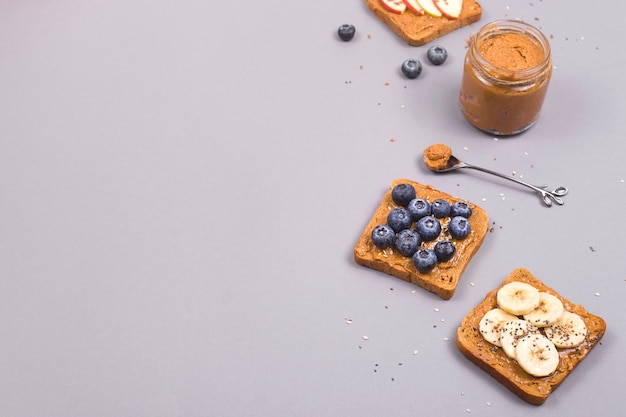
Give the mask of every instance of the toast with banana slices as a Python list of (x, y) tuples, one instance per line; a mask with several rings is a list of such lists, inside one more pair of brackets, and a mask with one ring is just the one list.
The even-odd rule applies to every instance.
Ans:
[(580, 363), (601, 339), (607, 329), (604, 319), (590, 313), (581, 305), (577, 305), (567, 300), (534, 276), (526, 269), (520, 268), (511, 272), (500, 286), (486, 295), (485, 299), (463, 319), (457, 332), (456, 345), (463, 355), (525, 401), (537, 405), (543, 404), (551, 394)]

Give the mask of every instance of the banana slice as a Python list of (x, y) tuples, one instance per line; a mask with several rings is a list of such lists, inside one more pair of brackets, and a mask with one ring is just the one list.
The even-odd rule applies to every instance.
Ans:
[(505, 285), (498, 291), (496, 296), (498, 305), (500, 308), (516, 316), (528, 314), (538, 306), (540, 301), (538, 289), (526, 283), (515, 281)]
[(563, 303), (555, 296), (546, 292), (539, 292), (539, 305), (532, 311), (530, 313), (524, 314), (524, 319), (538, 327), (546, 327), (555, 324), (556, 322), (563, 313), (564, 309)]
[(540, 334), (532, 334), (521, 338), (517, 341), (517, 345), (515, 349), (515, 358), (519, 365), (528, 373), (536, 377), (543, 377), (552, 374), (558, 366), (559, 362), (559, 354), (554, 344), (546, 337)]
[(578, 346), (584, 341), (587, 334), (587, 328), (582, 318), (578, 315), (568, 311), (564, 311), (555, 324), (545, 328), (544, 330), (546, 337), (554, 343), (554, 345), (560, 348), (572, 348)]
[(501, 324), (500, 329), (500, 340), (501, 346), (506, 355), (512, 359), (516, 359), (516, 348), (520, 339), (530, 335), (539, 334), (539, 329), (528, 321), (516, 318), (516, 319), (507, 321)]
[(485, 314), (479, 323), (479, 330), (483, 337), (490, 343), (499, 347), (501, 346), (500, 339), (500, 329), (502, 324), (508, 321), (517, 319), (517, 317), (499, 308), (495, 308), (485, 313)]

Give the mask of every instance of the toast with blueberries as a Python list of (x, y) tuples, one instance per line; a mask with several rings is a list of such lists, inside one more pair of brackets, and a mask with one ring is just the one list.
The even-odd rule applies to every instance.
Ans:
[(485, 211), (478, 206), (467, 201), (454, 197), (431, 186), (404, 179), (399, 179), (392, 182), (359, 239), (354, 249), (354, 258), (357, 264), (371, 268), (412, 283), (429, 291), (444, 299), (450, 299), (454, 294), (462, 274), (480, 247), (488, 231), (489, 220)]

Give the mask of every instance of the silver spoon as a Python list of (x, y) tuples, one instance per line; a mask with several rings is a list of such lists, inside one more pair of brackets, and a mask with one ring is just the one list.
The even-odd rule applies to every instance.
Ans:
[(467, 168), (476, 170), (495, 175), (501, 178), (507, 179), (532, 189), (540, 193), (544, 204), (549, 207), (552, 206), (552, 200), (558, 204), (563, 206), (564, 202), (560, 197), (565, 195), (568, 191), (567, 187), (560, 186), (551, 191), (546, 191), (547, 185), (535, 186), (520, 180), (514, 177), (512, 177), (484, 168), (468, 164), (456, 158), (455, 156), (451, 155), (447, 163), (446, 167), (439, 169), (432, 169), (433, 171), (443, 173), (463, 168)]

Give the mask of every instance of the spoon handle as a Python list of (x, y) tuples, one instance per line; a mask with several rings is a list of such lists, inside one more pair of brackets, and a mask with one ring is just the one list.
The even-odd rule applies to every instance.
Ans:
[(513, 177), (502, 174), (498, 172), (477, 166), (471, 165), (463, 162), (460, 167), (472, 169), (491, 174), (517, 183), (532, 189), (541, 194), (542, 200), (546, 206), (552, 206), (552, 200), (561, 206), (565, 202), (559, 197), (565, 195), (568, 191), (567, 187), (560, 186), (551, 191), (546, 191), (547, 185), (543, 185), (538, 187)]

